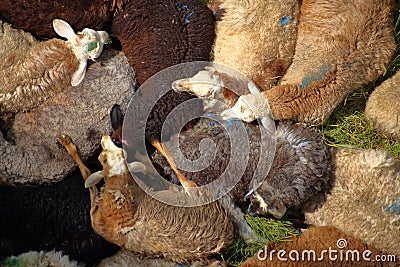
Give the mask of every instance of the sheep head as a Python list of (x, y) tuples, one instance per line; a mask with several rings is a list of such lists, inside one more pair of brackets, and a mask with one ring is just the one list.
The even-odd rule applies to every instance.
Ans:
[[(271, 130), (274, 129), (274, 122), (270, 108), (267, 100), (262, 93), (258, 92), (254, 92), (251, 94), (241, 95), (235, 105), (231, 108), (226, 110), (221, 113), (221, 117), (225, 120), (235, 119), (239, 119), (249, 123), (257, 119), (261, 119), (261, 124), (267, 129)], [(248, 88), (251, 89), (250, 82)]]
[(205, 70), (200, 71), (195, 75), (193, 77), (179, 80), (173, 82), (172, 85), (173, 90), (180, 92), (187, 92), (191, 94), (195, 95), (200, 98), (217, 98), (218, 100), (218, 95), (221, 94), (224, 88), (224, 84), (222, 80), (218, 74), (219, 74), (214, 68), (210, 67), (205, 67)]
[(56, 33), (62, 37), (66, 38), (68, 40), (67, 42), (71, 47), (75, 55), (79, 62), (78, 70), (72, 75), (71, 81), (71, 85), (75, 86), (79, 85), (82, 81), (85, 75), (87, 64), (87, 59), (94, 59), (99, 57), (102, 52), (104, 44), (109, 38), (107, 32), (103, 31), (97, 31), (90, 29), (86, 28), (81, 32), (75, 33), (71, 26), (66, 22), (57, 18), (53, 22), (53, 27)]
[(137, 161), (126, 164), (124, 150), (116, 146), (109, 135), (103, 135), (101, 141), (102, 151), (98, 158), (103, 167), (103, 170), (90, 175), (85, 182), (85, 187), (87, 188), (93, 186), (99, 182), (104, 178), (107, 178), (113, 176), (119, 176), (127, 174), (129, 171), (134, 172), (145, 172), (145, 167), (143, 163)]

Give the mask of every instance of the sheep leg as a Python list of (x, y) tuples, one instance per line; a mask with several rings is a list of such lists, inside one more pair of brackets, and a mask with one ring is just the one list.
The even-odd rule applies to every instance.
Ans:
[(177, 177), (184, 188), (187, 192), (187, 188), (196, 187), (198, 187), (196, 183), (195, 182), (190, 180), (183, 175), (177, 168), (170, 153), (169, 152), (159, 140), (153, 138), (153, 139), (150, 140), (151, 144), (158, 150), (167, 161), (170, 166), (177, 176)]
[[(85, 181), (91, 174), (90, 170), (87, 168), (81, 159), (77, 150), (76, 146), (72, 141), (72, 140), (69, 135), (63, 134), (56, 139), (64, 146), (64, 147), (70, 155), (72, 158), (77, 164), (81, 174), (84, 180)], [(92, 205), (94, 203), (93, 202), (96, 198), (97, 194), (98, 194), (96, 186), (92, 186), (90, 188), (89, 186), (90, 197), (90, 201)], [(91, 205), (93, 209), (93, 207), (95, 206)]]

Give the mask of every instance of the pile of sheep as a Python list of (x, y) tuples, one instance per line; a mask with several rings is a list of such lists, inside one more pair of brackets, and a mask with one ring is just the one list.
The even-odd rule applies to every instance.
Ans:
[[(19, 259), (27, 265), (59, 261), (59, 266), (79, 266), (78, 262), (92, 264), (112, 255), (121, 247), (121, 251), (102, 262), (99, 266), (117, 266), (128, 263), (140, 266), (172, 266), (183, 264), (219, 266), (225, 264), (214, 259), (233, 241), (235, 230), (247, 241), (258, 239), (247, 224), (239, 207), (246, 208), (254, 215), (282, 217), (290, 209), (302, 210), (307, 222), (315, 226), (287, 245), (286, 249), (312, 249), (317, 241), (339, 239), (344, 233), (354, 248), (374, 247), (374, 253), (400, 254), (400, 161), (386, 151), (330, 148), (325, 144), (320, 133), (311, 126), (324, 123), (345, 96), (381, 76), (392, 59), (396, 48), (393, 19), (394, 1), (307, 0), (261, 1), (214, 0), (206, 5), (199, 0), (139, 1), (135, 0), (47, 1), (3, 1), (0, 5), (0, 104), (0, 256), (16, 255), (30, 250), (51, 252), (23, 254)], [(216, 98), (226, 103), (221, 115), (225, 120), (242, 119), (251, 142), (249, 160), (240, 181), (227, 196), (203, 206), (186, 208), (170, 206), (147, 195), (138, 184), (136, 176), (151, 176), (154, 169), (140, 162), (127, 164), (123, 150), (112, 143), (112, 139), (101, 134), (113, 132), (116, 143), (123, 144), (121, 130), (123, 117), (112, 108), (116, 104), (125, 110), (138, 87), (160, 71), (180, 63), (211, 60), (237, 69), (254, 81), (243, 90), (251, 93), (239, 96), (231, 93), (225, 74), (208, 67), (195, 77), (167, 84), (168, 91), (151, 110), (145, 130), (145, 138), (154, 145), (160, 137), (163, 122), (176, 106), (192, 98)], [(159, 148), (151, 160), (164, 178), (174, 183), (196, 187), (217, 180), (230, 161), (230, 137), (220, 124), (212, 124), (208, 118), (188, 123), (183, 131), (179, 128), (169, 135), (170, 140), (177, 139), (185, 158), (194, 160), (199, 157), (199, 144), (205, 137), (213, 140), (217, 148), (213, 164), (199, 172), (177, 171), (171, 158)], [(365, 111), (379, 131), (398, 139), (400, 111), (396, 101), (400, 91), (397, 86), (398, 74), (372, 92)], [(250, 189), (261, 147), (260, 131), (266, 121), (252, 122), (270, 115), (276, 122), (276, 150), (272, 166), (261, 185), (255, 190)], [(263, 266), (267, 263), (255, 260), (242, 266)], [(157, 193), (173, 198), (177, 192), (166, 190)], [(197, 102), (190, 110), (203, 110), (203, 106)], [(132, 110), (140, 113), (145, 107), (139, 105)], [(194, 81), (204, 82), (193, 87)], [(56, 34), (68, 40), (56, 39)]]

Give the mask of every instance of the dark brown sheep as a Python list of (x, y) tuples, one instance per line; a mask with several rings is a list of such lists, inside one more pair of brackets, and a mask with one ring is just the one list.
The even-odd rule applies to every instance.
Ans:
[[(268, 174), (263, 183), (252, 195), (251, 199), (250, 210), (261, 214), (271, 213), (277, 217), (281, 217), (289, 207), (306, 205), (307, 209), (312, 207), (308, 205), (314, 203), (314, 199), (322, 196), (330, 187), (330, 150), (324, 143), (317, 131), (302, 124), (294, 124), (290, 122), (282, 122), (277, 126), (276, 135), (276, 150), (274, 160)], [(193, 180), (197, 185), (205, 185), (220, 177), (227, 167), (230, 160), (231, 147), (230, 138), (235, 138), (235, 134), (231, 132), (230, 136), (217, 122), (202, 119), (192, 132), (182, 133), (180, 137), (180, 149), (186, 158), (192, 160), (216, 153), (212, 163), (206, 169), (196, 172), (182, 172), (186, 177)], [(260, 131), (256, 125), (247, 124), (246, 128), (250, 145), (250, 153), (246, 169), (237, 185), (233, 189), (231, 193), (237, 204), (242, 205), (245, 196), (249, 190), (249, 185), (258, 164), (263, 164), (259, 162), (260, 152)], [(153, 161), (162, 166), (166, 175), (173, 181), (177, 181), (166, 162), (160, 155), (156, 154)], [(204, 138), (209, 138), (216, 144), (216, 149), (207, 146), (200, 154), (199, 143)], [(234, 163), (229, 173), (239, 173), (240, 163)], [(244, 141), (239, 146), (238, 151), (246, 151)], [(234, 128), (236, 123), (229, 127)]]
[(113, 13), (117, 8), (122, 6), (123, 1), (107, 0), (91, 0), (87, 1), (73, 0), (46, 1), (38, 0), (27, 1), (19, 0), (15, 1), (9, 0), (3, 0), (0, 4), (0, 17), (15, 27), (32, 33), (37, 36), (45, 38), (52, 38), (57, 37), (52, 29), (52, 20), (58, 18), (68, 21), (74, 29), (82, 29), (86, 27), (98, 30), (104, 29), (107, 24), (111, 22)]

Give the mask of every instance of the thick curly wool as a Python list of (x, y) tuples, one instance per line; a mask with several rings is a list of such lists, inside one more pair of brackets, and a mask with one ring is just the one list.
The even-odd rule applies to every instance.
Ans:
[(65, 156), (65, 152), (57, 145), (56, 138), (59, 134), (66, 132), (70, 134), (80, 148), (80, 152), (84, 161), (98, 149), (97, 137), (110, 130), (109, 119), (109, 109), (116, 103), (125, 108), (137, 87), (134, 74), (125, 56), (121, 53), (111, 50), (105, 50), (102, 55), (96, 62), (89, 66), (83, 83), (75, 87), (70, 87), (46, 101), (36, 108), (24, 113), (20, 113), (10, 116), (0, 116), (0, 168), (0, 183), (11, 184), (23, 184), (28, 183), (39, 184), (60, 181), (75, 168), (73, 161)]
[[(385, 255), (373, 247), (367, 245), (355, 238), (347, 235), (333, 227), (323, 227), (310, 227), (298, 237), (288, 241), (277, 243), (272, 242), (268, 244), (267, 251), (263, 250), (262, 253), (257, 254), (240, 265), (240, 267), (274, 267), (283, 266), (287, 267), (306, 266), (320, 267), (331, 266), (351, 267), (356, 266), (371, 267), (380, 266), (396, 266), (400, 261), (383, 263), (382, 265), (378, 264), (375, 260), (375, 256)], [(299, 256), (299, 260), (291, 260), (288, 255), (293, 251), (297, 251)], [(346, 240), (347, 246), (340, 250), (337, 245), (340, 239)], [(282, 249), (287, 253), (281, 256), (288, 261), (279, 260), (277, 252)], [(328, 252), (330, 248), (339, 252), (330, 254), (332, 259), (337, 255), (336, 261), (330, 259)], [(368, 250), (372, 253), (365, 253), (365, 256), (372, 260), (368, 261), (363, 259), (363, 252)], [(358, 261), (356, 254), (351, 254), (351, 251), (359, 251)], [(291, 253), (292, 259), (296, 259), (296, 253)], [(315, 261), (312, 254), (306, 254), (310, 252), (315, 252)], [(344, 254), (343, 259), (340, 258), (340, 251)], [(302, 258), (303, 252), (306, 252), (304, 261)], [(270, 257), (272, 251), (272, 261)], [(345, 259), (347, 254), (348, 260)]]
[(71, 77), (74, 72), (78, 69), (78, 61), (70, 47), (63, 40), (53, 39), (43, 42), (36, 41), (31, 35), (20, 30), (13, 29), (9, 24), (0, 22), (0, 47), (5, 48), (0, 51), (0, 56), (3, 60), (0, 64), (0, 114), (6, 112), (11, 112), (24, 111), (36, 106), (48, 98), (54, 95), (70, 85)]
[(333, 1), (319, 0), (306, 0), (302, 2), (297, 36), (296, 51), (291, 65), (284, 76), (280, 85), (264, 93), (268, 101), (275, 119), (279, 120), (288, 119), (315, 124), (321, 123), (327, 119), (333, 110), (344, 98), (347, 94), (376, 79), (384, 73), (385, 69), (392, 57), (396, 47), (394, 36), (394, 27), (392, 14), (393, 8), (393, 0), (378, 1), (370, 0), (366, 1), (362, 0), (337, 0)]
[[(187, 266), (172, 261), (164, 258), (149, 258), (143, 257), (128, 250), (122, 249), (111, 257), (103, 259), (99, 264), (98, 267), (117, 267), (124, 266), (147, 267), (180, 267)], [(224, 267), (227, 265), (216, 260), (210, 264), (200, 261), (192, 261), (190, 265), (192, 267)]]
[(372, 92), (368, 99), (365, 110), (367, 117), (371, 119), (375, 127), (382, 133), (386, 135), (391, 136), (396, 139), (400, 141), (400, 106), (398, 105), (398, 101), (400, 98), (400, 72), (397, 72), (393, 77), (385, 81)]
[[(116, 169), (119, 163), (125, 164), (123, 150), (112, 144), (111, 139), (103, 137), (102, 141), (103, 151), (98, 158), (104, 167), (102, 172), (105, 177), (105, 183), (99, 195), (90, 188), (92, 203), (91, 217), (93, 229), (107, 240), (131, 251), (149, 257), (164, 257), (170, 260), (187, 264), (193, 261), (199, 260), (203, 261), (215, 255), (223, 248), (231, 243), (234, 237), (233, 223), (229, 220), (227, 213), (218, 202), (196, 207), (182, 207), (174, 206), (161, 202), (150, 196), (142, 190), (130, 174), (126, 166), (122, 168), (123, 173), (119, 175), (108, 176), (108, 171)], [(170, 191), (161, 191), (166, 194), (170, 194)]]
[(108, 258), (104, 259), (99, 263), (98, 267), (116, 267), (125, 266), (146, 267), (175, 267), (179, 266), (177, 263), (163, 258), (145, 258), (141, 257), (133, 252), (125, 249), (122, 249), (114, 255)]
[(98, 30), (102, 29), (110, 23), (112, 18), (113, 12), (122, 6), (123, 1), (101, 0), (90, 0), (86, 1), (74, 0), (60, 0), (56, 1), (48, 0), (35, 0), (27, 1), (19, 0), (15, 1), (11, 0), (3, 0), (0, 6), (0, 14), (3, 19), (17, 28), (27, 31), (44, 38), (53, 38), (57, 36), (52, 28), (52, 21), (57, 18), (68, 21), (73, 28), (78, 29), (89, 28)]
[(116, 14), (113, 21), (112, 27), (112, 31), (117, 37), (121, 43), (123, 52), (127, 57), (141, 84), (151, 76), (164, 69), (179, 63), (193, 61), (208, 60), (214, 38), (214, 22), (212, 13), (201, 1), (195, 0), (186, 0), (182, 1), (174, 0), (163, 1), (159, 0), (155, 1), (131, 0), (123, 7), (123, 11)]
[[(115, 15), (112, 26), (112, 31), (121, 43), (122, 49), (134, 71), (140, 84), (144, 83), (148, 78), (162, 70), (180, 63), (194, 61), (208, 61), (214, 37), (214, 19), (211, 11), (201, 1), (195, 0), (142, 1), (132, 0), (123, 6), (123, 10)], [(146, 131), (146, 138), (159, 138), (163, 122), (171, 110), (179, 104), (194, 97), (184, 93), (168, 92), (154, 107), (148, 120)], [(192, 108), (201, 111), (202, 107), (200, 104)], [(177, 122), (178, 127), (184, 126)]]
[(84, 264), (79, 264), (75, 261), (70, 260), (68, 256), (64, 255), (60, 252), (53, 251), (48, 252), (42, 251), (39, 252), (35, 251), (31, 251), (21, 254), (17, 256), (13, 256), (1, 262), (3, 265), (1, 266), (7, 266), (30, 267), (34, 266), (39, 267), (55, 266), (60, 267), (84, 267)]
[[(274, 161), (264, 182), (256, 191), (268, 208), (264, 211), (259, 207), (261, 204), (258, 199), (253, 199), (250, 208), (262, 214), (279, 210), (293, 206), (302, 206), (308, 201), (313, 203), (313, 198), (322, 194), (329, 188), (330, 174), (330, 150), (323, 142), (318, 132), (301, 124), (294, 124), (290, 122), (282, 122), (277, 126), (276, 137), (276, 149)], [(197, 185), (205, 185), (220, 177), (227, 167), (230, 160), (230, 137), (222, 127), (211, 121), (202, 120), (192, 132), (181, 134), (180, 147), (183, 154), (187, 159), (194, 160), (209, 153), (216, 153), (213, 162), (205, 169), (198, 172), (182, 172), (186, 177), (193, 180)], [(243, 205), (243, 199), (249, 189), (249, 184), (255, 172), (260, 156), (260, 133), (257, 125), (247, 124), (246, 128), (250, 146), (250, 153), (247, 167), (240, 180), (231, 192), (237, 204)], [(156, 154), (153, 161), (162, 166), (167, 177), (174, 181), (170, 168), (160, 155)], [(202, 156), (199, 149), (199, 141), (208, 137), (216, 144), (216, 151), (210, 147), (204, 149)], [(240, 164), (232, 164), (232, 168), (239, 168)], [(230, 173), (239, 173), (239, 170), (232, 169)], [(246, 151), (246, 150), (239, 147), (239, 151)], [(233, 139), (235, 134), (230, 134)]]
[(233, 67), (252, 79), (264, 90), (271, 88), (284, 74), (291, 63), (295, 48), (296, 40), (296, 31), (300, 6), (300, 1), (296, 0), (285, 0), (281, 1), (267, 0), (249, 0), (245, 1), (235, 0), (219, 1), (213, 0), (210, 5), (217, 12), (216, 33), (213, 49), (213, 62), (220, 63)]
[(400, 161), (386, 151), (372, 150), (356, 150), (352, 151), (340, 149), (336, 150), (333, 159), (335, 184), (325, 203), (317, 211), (306, 213), (306, 218), (308, 222), (318, 226), (326, 225), (335, 227), (347, 234), (359, 239), (367, 244), (375, 247), (384, 252), (400, 255), (400, 233), (399, 235), (400, 217), (399, 207), (400, 199)]
[[(27, 185), (19, 187), (0, 186), (0, 211), (1, 215), (0, 226), (0, 256), (7, 256), (16, 255), (31, 250), (54, 250), (61, 251), (72, 259), (91, 264), (118, 251), (117, 246), (106, 241), (94, 232), (91, 226), (89, 193), (84, 187), (84, 182), (79, 172), (75, 171), (60, 182), (50, 185)], [(32, 264), (26, 266), (37, 266)]]

